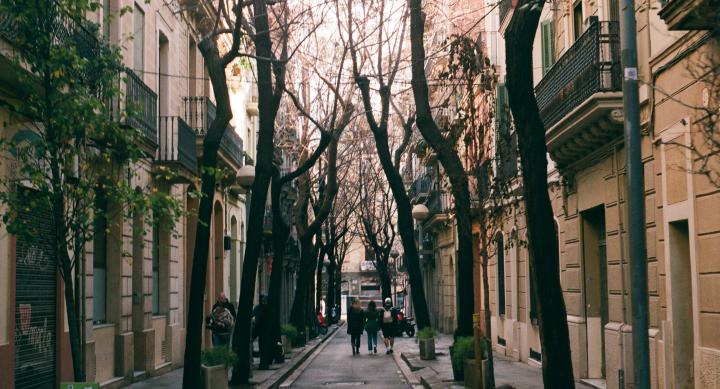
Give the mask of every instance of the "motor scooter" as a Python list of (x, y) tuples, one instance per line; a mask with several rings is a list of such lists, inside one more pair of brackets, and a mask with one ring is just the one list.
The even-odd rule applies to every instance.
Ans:
[(410, 317), (405, 316), (403, 311), (400, 311), (398, 314), (397, 320), (399, 331), (402, 335), (403, 331), (409, 337), (413, 337), (415, 334), (415, 326), (414, 319)]

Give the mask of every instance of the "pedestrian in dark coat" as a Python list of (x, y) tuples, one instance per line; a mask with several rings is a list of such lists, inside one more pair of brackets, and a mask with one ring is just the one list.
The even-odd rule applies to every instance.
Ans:
[(377, 334), (380, 329), (381, 319), (381, 312), (377, 308), (375, 301), (370, 301), (367, 309), (365, 315), (366, 319), (365, 326), (365, 331), (367, 332), (368, 340), (368, 349), (369, 353), (377, 353)]
[(351, 337), (351, 342), (353, 350), (353, 355), (359, 354), (360, 342), (360, 338), (364, 330), (365, 318), (365, 314), (358, 300), (354, 300), (352, 304), (347, 316), (348, 321), (347, 332)]

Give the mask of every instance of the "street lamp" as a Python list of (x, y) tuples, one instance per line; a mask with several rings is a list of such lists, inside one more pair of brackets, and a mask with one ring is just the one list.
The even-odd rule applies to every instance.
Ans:
[(255, 177), (255, 167), (251, 165), (245, 165), (239, 169), (237, 176), (237, 181), (239, 185), (245, 188), (249, 188), (253, 185)]
[(429, 215), (429, 209), (423, 204), (416, 204), (412, 209), (412, 216), (415, 220), (420, 221), (424, 221)]
[(394, 249), (392, 249), (390, 253), (390, 255), (393, 259), (394, 268), (393, 279), (393, 295), (394, 305), (397, 306), (397, 272), (398, 274), (397, 267), (397, 259), (400, 255), (398, 251)]

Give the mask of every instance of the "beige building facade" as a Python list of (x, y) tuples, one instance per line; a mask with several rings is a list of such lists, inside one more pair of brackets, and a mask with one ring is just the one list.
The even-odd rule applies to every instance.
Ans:
[[(184, 214), (173, 225), (167, 220), (154, 218), (152, 209), (130, 214), (126, 205), (97, 203), (96, 208), (105, 210), (103, 217), (95, 217), (93, 238), (86, 244), (81, 285), (83, 302), (85, 365), (88, 381), (100, 382), (101, 387), (120, 387), (182, 366), (183, 361), (187, 305), (197, 220), (198, 196), (200, 181), (198, 162), (202, 156), (202, 141), (215, 113), (214, 99), (197, 44), (201, 37), (198, 27), (211, 11), (199, 8), (189, 11), (173, 9), (170, 3), (111, 0), (87, 19), (97, 22), (110, 41), (121, 45), (125, 68), (121, 84), (122, 93), (141, 107), (139, 120), (128, 124), (143, 131), (146, 156), (128, 168), (128, 181), (135, 190), (147, 193), (154, 191), (163, 192), (179, 201)], [(208, 313), (217, 296), (222, 292), (237, 303), (246, 225), (244, 190), (231, 179), (218, 185), (213, 210), (204, 312)], [(0, 354), (9, 355), (0, 359), (0, 368), (7, 373), (0, 380), (0, 387), (12, 387), (33, 382), (23, 358), (13, 358), (26, 352), (24, 332), (30, 331), (19, 318), (32, 303), (23, 301), (22, 278), (28, 276), (22, 266), (28, 255), (43, 257), (42, 247), (29, 247), (12, 235), (4, 234), (0, 242), (0, 280), (4, 279), (0, 292)], [(220, 164), (233, 178), (244, 164), (253, 162), (256, 131), (257, 101), (250, 69), (244, 69), (241, 75), (230, 74), (234, 119), (226, 131), (220, 150)], [(69, 345), (61, 279), (50, 273), (49, 300), (57, 305), (43, 325), (30, 320), (33, 331), (47, 331), (53, 350), (48, 350), (48, 376), (54, 386), (60, 381), (72, 381)], [(0, 110), (3, 122), (13, 123), (3, 129), (3, 137), (11, 137), (25, 128), (23, 120)], [(3, 78), (0, 99), (13, 104), (12, 79)], [(210, 332), (204, 329), (203, 346), (210, 347)], [(4, 49), (13, 47), (3, 34), (0, 41)], [(126, 109), (125, 102), (119, 102), (118, 109)], [(118, 13), (126, 6), (133, 12)], [(114, 15), (109, 24), (105, 22), (107, 15)], [(43, 217), (31, 213), (30, 218)]]
[[(546, 139), (550, 158), (549, 187), (558, 230), (561, 277), (567, 311), (575, 378), (598, 387), (619, 388), (632, 386), (633, 371), (628, 228), (626, 159), (623, 135), (622, 75), (620, 61), (618, 3), (611, 0), (603, 2), (558, 2), (544, 8), (535, 44), (535, 90), (546, 130)], [(699, 12), (706, 4), (672, 1), (638, 9), (637, 15), (642, 138), (650, 320), (649, 334), (652, 388), (713, 388), (720, 385), (718, 326), (717, 279), (720, 217), (716, 211), (720, 197), (717, 157), (710, 151), (717, 147), (717, 123), (711, 114), (717, 110), (717, 71), (719, 49), (712, 16)], [(516, 282), (527, 277), (527, 250), (520, 245), (496, 253), (490, 269), (494, 350), (524, 361), (524, 351), (533, 365), (542, 359), (537, 331), (532, 319), (532, 299), (526, 282)], [(523, 237), (523, 217), (508, 221), (502, 235)], [(501, 34), (514, 10), (510, 7), (500, 10), (498, 17)], [(513, 315), (516, 311), (529, 324), (517, 328)], [(522, 212), (520, 204), (512, 212)]]

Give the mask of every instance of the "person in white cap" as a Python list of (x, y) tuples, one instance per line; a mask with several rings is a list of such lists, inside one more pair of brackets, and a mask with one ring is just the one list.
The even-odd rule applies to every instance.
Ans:
[(381, 328), (382, 330), (384, 343), (386, 348), (386, 354), (392, 354), (393, 352), (394, 341), (397, 331), (397, 324), (398, 310), (392, 306), (392, 302), (389, 297), (384, 300), (381, 320)]

